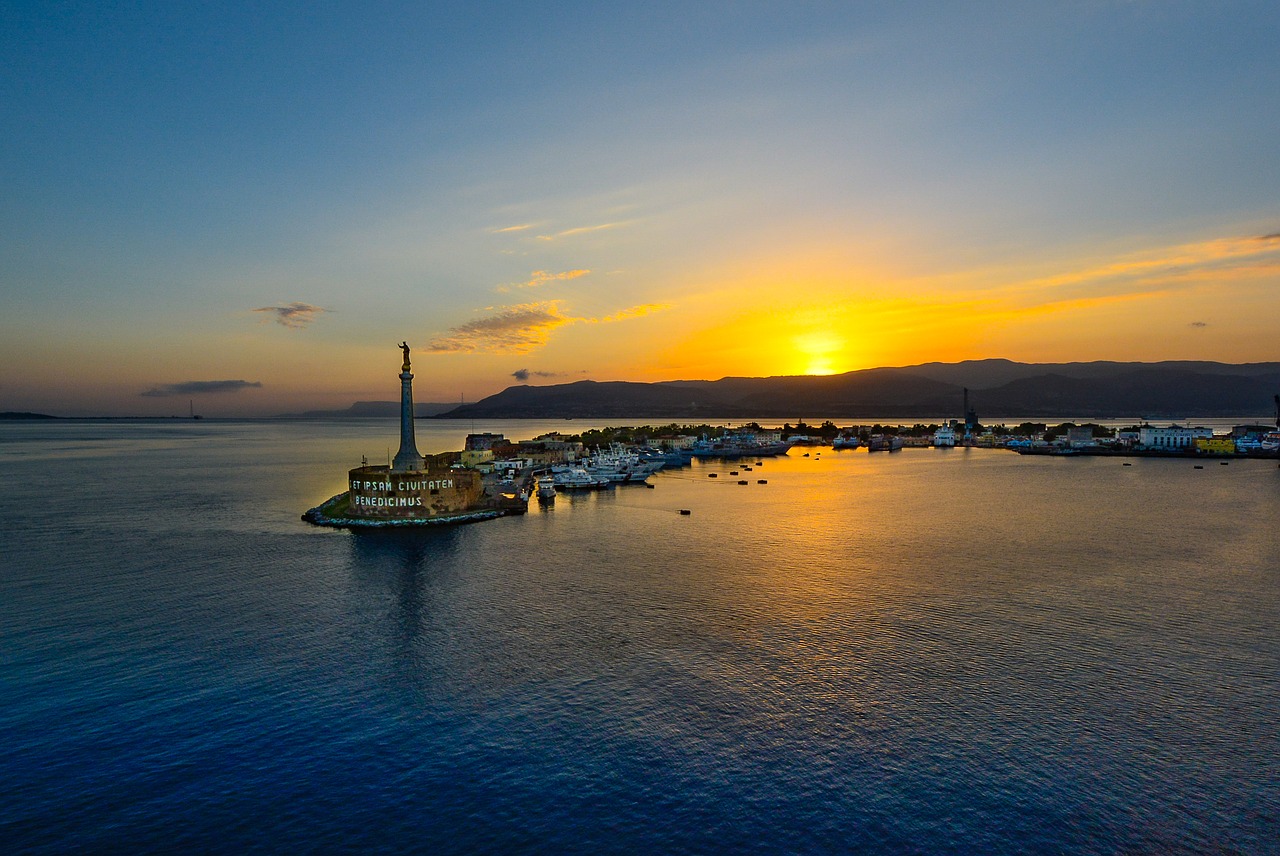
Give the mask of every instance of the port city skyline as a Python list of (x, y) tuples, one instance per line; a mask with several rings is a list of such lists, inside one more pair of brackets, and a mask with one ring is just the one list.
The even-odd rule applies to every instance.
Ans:
[(771, 4), (534, 9), (500, 4), (479, 9), (337, 5), (320, 14), (286, 3), (253, 12), (146, 3), (133, 12), (10, 5), (0, 40), (10, 60), (0, 166), (11, 179), (0, 246), (0, 410), (75, 416), (267, 416), (386, 399), (381, 352), (406, 338), (415, 347), (419, 401), (477, 401), (512, 385), (837, 374), (860, 369), (1002, 357), (1022, 362), (1209, 360), (1243, 364), (1277, 359), (1270, 321), (1280, 310), (1280, 178), (1270, 152), (1280, 124), (1275, 16), (1264, 3), (945, 7), (927, 4), (794, 8)]

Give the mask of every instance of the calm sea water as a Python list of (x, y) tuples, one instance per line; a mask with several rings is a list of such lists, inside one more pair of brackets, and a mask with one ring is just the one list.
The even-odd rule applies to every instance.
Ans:
[[(1189, 461), (1029, 458), (988, 450), (908, 450), (890, 455), (801, 449), (743, 473), (745, 462), (703, 464), (653, 477), (654, 485), (559, 499), (524, 516), (436, 531), (358, 535), (306, 526), (300, 512), (344, 488), (345, 470), (397, 441), (393, 421), (321, 422), (81, 422), (0, 426), (0, 491), (5, 503), (0, 581), (0, 847), (6, 851), (753, 853), (1280, 853), (1280, 471), (1273, 460), (1193, 467)], [(418, 425), (422, 451), (455, 449), (473, 428), (523, 437), (566, 423), (426, 424)]]

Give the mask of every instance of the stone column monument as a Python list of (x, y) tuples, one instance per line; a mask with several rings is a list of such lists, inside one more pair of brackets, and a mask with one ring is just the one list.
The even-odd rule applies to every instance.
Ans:
[(392, 472), (422, 471), (423, 459), (417, 449), (414, 431), (414, 410), (412, 394), (412, 383), (413, 375), (410, 370), (410, 349), (406, 342), (402, 342), (400, 346), (403, 352), (402, 370), (400, 376), (402, 388), (401, 405), (401, 432), (400, 447), (393, 460), (391, 468)]

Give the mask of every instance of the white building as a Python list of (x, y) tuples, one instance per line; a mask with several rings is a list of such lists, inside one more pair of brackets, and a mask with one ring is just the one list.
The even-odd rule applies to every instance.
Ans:
[(1200, 438), (1209, 439), (1213, 437), (1212, 429), (1201, 427), (1186, 427), (1175, 425), (1164, 427), (1159, 427), (1144, 425), (1139, 430), (1139, 446), (1143, 448), (1156, 449), (1184, 450), (1194, 448), (1195, 440)]

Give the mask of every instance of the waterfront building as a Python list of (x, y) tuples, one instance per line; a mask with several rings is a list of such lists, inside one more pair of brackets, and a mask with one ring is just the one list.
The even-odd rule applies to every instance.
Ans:
[(1194, 445), (1197, 452), (1204, 454), (1234, 454), (1237, 450), (1236, 440), (1229, 436), (1216, 436), (1207, 438), (1196, 438)]
[(582, 442), (566, 440), (562, 434), (554, 433), (537, 437), (531, 440), (521, 440), (517, 445), (519, 454), (529, 459), (535, 464), (546, 465), (560, 464), (575, 461), (584, 454), (584, 448)]
[(1157, 450), (1179, 450), (1186, 451), (1194, 448), (1196, 439), (1209, 439), (1213, 438), (1212, 429), (1201, 427), (1185, 427), (1174, 424), (1166, 427), (1158, 427), (1147, 425), (1139, 426), (1139, 447)]
[(1096, 445), (1094, 438), (1092, 426), (1074, 426), (1068, 428), (1067, 439), (1067, 445), (1071, 448), (1079, 448)]

